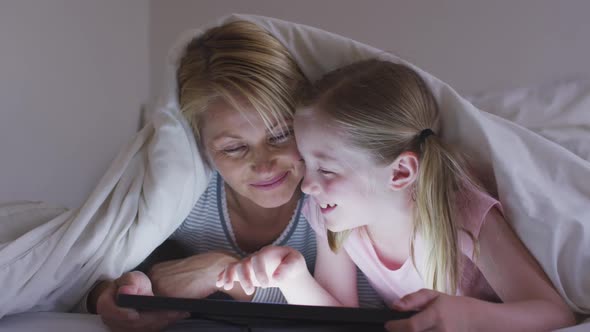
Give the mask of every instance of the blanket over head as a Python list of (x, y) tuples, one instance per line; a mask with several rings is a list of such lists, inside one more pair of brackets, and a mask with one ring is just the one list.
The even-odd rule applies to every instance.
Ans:
[[(207, 27), (186, 33), (173, 49), (167, 61), (165, 94), (150, 121), (120, 153), (81, 208), (67, 211), (52, 209), (41, 203), (17, 203), (0, 205), (0, 282), (3, 292), (0, 302), (0, 316), (27, 311), (70, 310), (99, 279), (116, 277), (136, 266), (181, 224), (206, 187), (212, 173), (198, 152), (192, 131), (178, 109), (175, 75), (176, 63), (187, 42), (204, 31)], [(266, 29), (287, 47), (310, 80), (315, 80), (328, 71), (359, 60), (375, 57), (407, 64), (416, 70), (427, 82), (440, 106), (443, 139), (458, 146), (477, 160), (483, 174), (490, 174), (488, 183), (496, 192), (514, 229), (542, 266), (559, 292), (575, 311), (590, 313), (590, 163), (561, 146), (515, 123), (479, 110), (445, 83), (394, 55), (318, 29), (270, 18), (247, 15), (231, 15), (218, 20), (215, 25), (237, 20), (248, 20)], [(590, 119), (581, 126), (587, 131), (590, 127)]]

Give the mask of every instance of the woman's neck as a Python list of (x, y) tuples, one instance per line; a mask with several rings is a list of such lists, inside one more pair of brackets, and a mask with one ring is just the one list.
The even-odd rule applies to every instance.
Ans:
[(268, 208), (262, 207), (246, 197), (239, 194), (226, 184), (225, 185), (226, 197), (228, 210), (240, 217), (244, 223), (253, 226), (264, 226), (275, 225), (278, 220), (287, 219), (285, 225), (288, 224), (301, 196), (301, 192), (298, 188), (290, 200), (286, 203), (280, 206), (272, 208)]
[(388, 217), (381, 218), (371, 223), (367, 226), (367, 232), (372, 242), (378, 257), (385, 266), (391, 269), (398, 269), (410, 256), (410, 245), (413, 231), (414, 219), (413, 207), (409, 204), (403, 208), (392, 206), (387, 212), (381, 215)]
[(271, 244), (281, 235), (290, 222), (302, 193), (297, 189), (292, 198), (286, 203), (278, 207), (272, 208), (268, 208), (262, 207), (249, 199), (239, 194), (226, 184), (225, 187), (228, 213), (233, 230), (238, 245), (244, 252), (252, 252), (258, 250), (264, 246)]

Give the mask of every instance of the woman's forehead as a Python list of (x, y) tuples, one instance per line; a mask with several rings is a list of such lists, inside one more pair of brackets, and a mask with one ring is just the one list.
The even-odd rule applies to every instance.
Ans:
[(289, 124), (292, 120), (273, 119), (269, 119), (270, 123), (267, 125), (260, 114), (254, 107), (247, 104), (243, 105), (239, 109), (224, 101), (220, 101), (212, 103), (204, 115), (201, 127), (203, 134), (211, 139), (215, 139), (220, 136), (229, 135), (245, 132), (258, 132), (262, 133), (271, 132), (282, 129), (282, 124)]

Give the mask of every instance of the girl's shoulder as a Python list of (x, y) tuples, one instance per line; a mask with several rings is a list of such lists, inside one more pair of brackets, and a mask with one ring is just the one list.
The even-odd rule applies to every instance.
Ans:
[(480, 231), (487, 216), (492, 209), (497, 208), (502, 214), (502, 207), (499, 201), (484, 189), (478, 188), (472, 185), (466, 185), (457, 193), (456, 200), (456, 205), (457, 207), (456, 214), (459, 224), (459, 228), (469, 233), (473, 237), (478, 238)]
[(314, 231), (318, 234), (326, 234), (326, 230), (324, 225), (322, 221), (322, 217), (321, 212), (318, 205), (311, 197), (307, 195), (303, 195), (303, 204), (301, 212), (307, 221)]

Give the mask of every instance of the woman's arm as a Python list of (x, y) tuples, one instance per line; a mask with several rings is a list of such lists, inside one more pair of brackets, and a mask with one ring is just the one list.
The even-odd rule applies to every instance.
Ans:
[[(214, 293), (219, 290), (215, 285), (215, 281), (219, 273), (224, 270), (228, 264), (239, 261), (234, 257), (227, 253), (214, 251), (206, 253), (194, 255), (186, 258), (173, 260), (159, 263), (151, 267), (148, 274), (153, 285), (154, 293), (157, 295), (190, 298), (204, 298)], [(240, 287), (236, 287), (230, 290), (224, 292), (235, 299), (245, 301), (250, 301), (253, 296), (247, 295)]]

